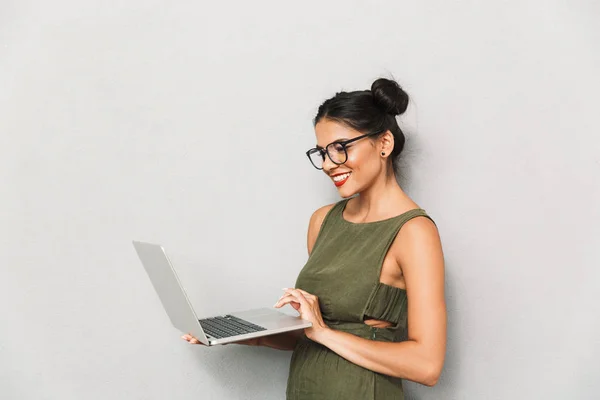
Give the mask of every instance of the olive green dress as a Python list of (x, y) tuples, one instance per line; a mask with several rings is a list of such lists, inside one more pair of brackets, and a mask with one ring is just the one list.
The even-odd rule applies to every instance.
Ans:
[[(405, 290), (379, 282), (381, 269), (386, 253), (403, 224), (415, 217), (423, 216), (431, 219), (423, 209), (414, 209), (389, 219), (367, 223), (353, 223), (344, 219), (342, 215), (348, 199), (335, 204), (328, 212), (323, 222), (309, 259), (297, 278), (296, 287), (318, 296), (323, 319), (330, 328), (350, 333), (369, 340), (395, 342), (405, 340), (407, 321), (407, 299)], [(348, 361), (326, 347), (307, 338), (298, 341), (292, 355), (286, 393), (288, 400), (384, 400), (404, 398), (401, 379), (374, 372)], [(374, 328), (363, 323), (367, 318), (388, 321), (394, 324), (387, 328)]]

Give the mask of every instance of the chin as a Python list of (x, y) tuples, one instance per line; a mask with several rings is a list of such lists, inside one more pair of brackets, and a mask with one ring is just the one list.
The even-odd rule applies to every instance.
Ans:
[(358, 192), (349, 187), (345, 187), (343, 186), (338, 188), (337, 187), (339, 195), (343, 198), (347, 198), (351, 197)]

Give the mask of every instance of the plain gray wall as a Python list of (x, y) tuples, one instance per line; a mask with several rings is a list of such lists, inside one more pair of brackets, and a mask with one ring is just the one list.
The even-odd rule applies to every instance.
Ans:
[(196, 307), (209, 314), (274, 304), (285, 286), (292, 285), (306, 258), (306, 229), (313, 210), (340, 198), (326, 177), (311, 167), (303, 152), (315, 143), (311, 120), (319, 103), (339, 90), (367, 89), (378, 76), (395, 76), (414, 100), (401, 122), (409, 137), (401, 181), (407, 191), (439, 224), (447, 262), (448, 350), (443, 376), (435, 388), (406, 383), (410, 399), (591, 399), (599, 396), (600, 316), (597, 295), (600, 285), (600, 140), (599, 106), (600, 36), (598, 2), (557, 0), (479, 2), (439, 1), (222, 2), (112, 1), (4, 1), (0, 5), (0, 399), (283, 399), (290, 353), (238, 346), (207, 348), (185, 344), (169, 323), (131, 245), (131, 239), (161, 242), (169, 252)]

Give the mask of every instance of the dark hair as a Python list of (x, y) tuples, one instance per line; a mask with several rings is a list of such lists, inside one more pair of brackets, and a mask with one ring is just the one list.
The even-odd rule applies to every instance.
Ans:
[(313, 121), (314, 125), (324, 119), (335, 121), (346, 125), (364, 134), (374, 134), (374, 137), (389, 130), (394, 135), (394, 147), (390, 157), (395, 171), (398, 157), (404, 148), (405, 137), (397, 122), (395, 117), (405, 112), (409, 102), (408, 94), (393, 80), (379, 78), (373, 82), (370, 90), (347, 92), (339, 92), (333, 97), (324, 101), (319, 108), (316, 116)]

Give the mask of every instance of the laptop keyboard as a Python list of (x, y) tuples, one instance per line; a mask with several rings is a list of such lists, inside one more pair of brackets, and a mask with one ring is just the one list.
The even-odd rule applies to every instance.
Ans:
[(230, 315), (226, 315), (224, 316), (202, 319), (199, 320), (199, 321), (205, 333), (217, 339), (230, 337), (245, 334), (266, 330), (264, 327), (253, 324), (249, 322)]

